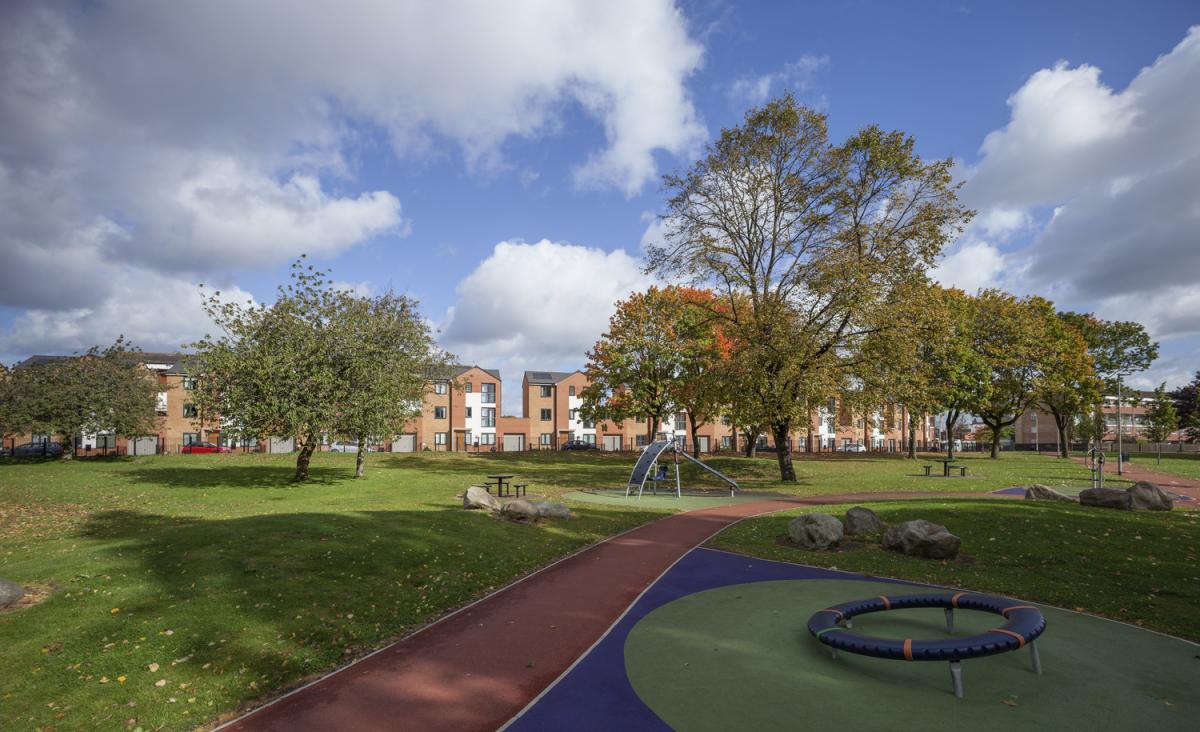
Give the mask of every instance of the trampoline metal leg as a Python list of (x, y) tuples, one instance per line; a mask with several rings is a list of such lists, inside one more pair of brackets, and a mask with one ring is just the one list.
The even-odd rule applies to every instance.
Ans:
[(1039, 653), (1037, 648), (1036, 641), (1030, 642), (1030, 647), (1033, 671), (1038, 675), (1042, 675), (1042, 670)]
[(944, 612), (945, 612), (945, 616), (947, 628), (947, 633), (953, 634), (954, 630), (954, 622), (953, 609), (947, 607)]
[(853, 620), (849, 618), (847, 618), (844, 622), (844, 624), (845, 628), (850, 629), (854, 628), (853, 627)]
[(955, 698), (963, 699), (963, 692), (960, 662), (952, 660), (949, 664)]
[(831, 658), (835, 660), (838, 658), (837, 649), (834, 647), (830, 646)]

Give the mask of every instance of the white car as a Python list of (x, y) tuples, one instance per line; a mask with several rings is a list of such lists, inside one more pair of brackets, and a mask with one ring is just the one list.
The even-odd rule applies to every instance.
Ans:
[[(329, 447), (329, 452), (354, 453), (358, 452), (358, 442), (341, 441), (331, 443)], [(368, 445), (365, 450), (367, 452), (376, 452), (375, 446)]]
[(837, 449), (839, 452), (858, 453), (864, 453), (868, 451), (865, 445), (858, 443), (853, 444), (844, 445)]

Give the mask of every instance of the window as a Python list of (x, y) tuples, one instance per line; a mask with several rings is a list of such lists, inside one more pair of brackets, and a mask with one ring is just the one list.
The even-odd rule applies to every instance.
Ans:
[(595, 434), (586, 434), (581, 436), (583, 442), (594, 445), (596, 442), (596, 438)]
[(569, 386), (569, 396), (576, 396), (576, 387), (574, 386)]
[(447, 382), (437, 382), (434, 386), (434, 393), (439, 395), (443, 395), (447, 393)]
[(490, 433), (481, 433), (480, 438), (480, 445), (496, 445), (496, 434), (493, 432)]
[(197, 409), (195, 405), (190, 403), (185, 403), (183, 406), (183, 416), (186, 418), (193, 418), (197, 416)]
[(676, 430), (686, 430), (686, 417), (681, 414), (675, 416), (674, 423)]
[(569, 421), (576, 421), (578, 418), (578, 409), (569, 409)]
[(472, 407), (466, 407), (465, 410), (465, 417), (467, 418), (471, 418), (472, 416)]
[(31, 437), (31, 444), (38, 445), (43, 445), (49, 442), (49, 435), (46, 433), (33, 433)]
[(551, 386), (547, 385), (541, 385), (540, 388), (540, 396), (544, 398), (548, 398), (552, 395)]
[(481, 401), (485, 404), (496, 404), (496, 384), (492, 383), (481, 383), (482, 398)]
[(725, 426), (731, 426), (732, 423), (730, 417), (724, 415), (721, 419), (722, 424)]
[(470, 382), (466, 382), (464, 386), (464, 392), (470, 394), (468, 393), (473, 393), (473, 384)]
[(197, 385), (197, 381), (195, 377), (184, 377), (182, 381), (183, 388), (187, 390), (194, 390)]
[(201, 434), (197, 432), (189, 432), (182, 435), (184, 445), (189, 445), (196, 444), (201, 442)]
[(156, 413), (161, 416), (165, 416), (168, 412), (168, 394), (165, 392), (158, 392), (156, 403)]
[(585, 418), (582, 421), (582, 427), (585, 429), (595, 429), (595, 421)]
[(434, 409), (434, 419), (446, 419), (447, 415), (447, 408), (444, 406), (436, 406)]
[(797, 450), (807, 450), (807, 437), (800, 437), (795, 440)]
[(548, 446), (552, 444), (552, 433), (541, 433), (539, 437), (539, 444), (544, 446)]
[(647, 444), (647, 435), (643, 434), (638, 434), (635, 438), (635, 445), (638, 447), (645, 447)]
[(720, 443), (722, 449), (730, 449), (732, 444), (731, 436), (726, 435), (721, 437), (721, 441)]
[(758, 449), (765, 449), (768, 445), (768, 441), (766, 435), (760, 435), (757, 439), (756, 445)]
[(434, 444), (444, 446), (448, 444), (448, 433), (444, 432), (436, 432), (434, 435)]
[(544, 408), (540, 410), (540, 419), (543, 421), (549, 421), (551, 418), (551, 410)]
[(481, 427), (495, 427), (496, 415), (496, 408), (492, 407), (483, 407), (481, 410)]

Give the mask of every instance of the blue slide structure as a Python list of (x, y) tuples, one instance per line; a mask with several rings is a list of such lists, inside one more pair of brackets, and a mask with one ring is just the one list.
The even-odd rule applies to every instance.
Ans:
[(676, 440), (660, 440), (652, 443), (644, 449), (634, 467), (627, 485), (626, 496), (631, 495), (636, 490), (639, 499), (642, 494), (647, 480), (661, 480), (665, 475), (650, 477), (651, 472), (664, 453), (672, 450), (675, 464), (675, 489), (676, 497), (681, 497), (681, 490), (679, 472), (679, 458), (681, 457), (696, 464), (708, 472), (718, 477), (730, 486), (731, 497), (740, 488), (736, 482), (703, 462), (694, 458), (681, 448)]

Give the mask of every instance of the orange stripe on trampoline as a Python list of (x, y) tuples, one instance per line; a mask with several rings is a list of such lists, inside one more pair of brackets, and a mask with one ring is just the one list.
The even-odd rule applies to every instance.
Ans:
[(957, 608), (958, 606), (958, 599), (970, 593), (961, 592), (952, 596), (951, 603), (952, 607)]
[(1023, 636), (1015, 632), (1001, 628), (991, 629), (991, 632), (996, 632), (1008, 635), (1018, 640), (1019, 648), (1024, 646), (1025, 640)]
[(835, 613), (838, 617), (840, 619), (844, 617), (844, 613), (840, 610), (829, 608), (831, 609), (825, 609), (819, 612), (826, 612)]
[(880, 596), (880, 598), (883, 602), (885, 610), (891, 610), (891, 605), (889, 599), (885, 596)]
[(903, 646), (904, 658), (908, 661), (913, 661), (912, 648), (912, 639), (905, 639)]
[(1001, 611), (1001, 614), (1005, 617), (1007, 617), (1009, 612), (1014, 610), (1023, 609), (1032, 609), (1036, 610), (1037, 608), (1031, 605), (1017, 605), (1015, 606), (1011, 606)]

